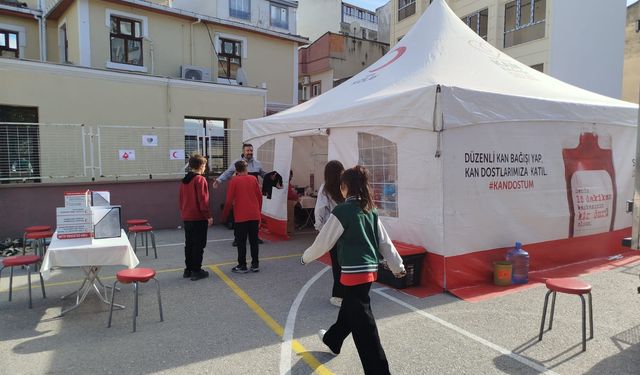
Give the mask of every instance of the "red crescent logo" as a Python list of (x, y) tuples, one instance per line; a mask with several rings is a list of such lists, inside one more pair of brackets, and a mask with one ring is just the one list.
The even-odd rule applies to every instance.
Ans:
[(405, 46), (400, 46), (390, 52), (395, 52), (396, 54), (392, 59), (383, 65), (377, 68), (368, 71), (371, 73), (373, 73), (382, 69), (386, 67), (394, 62), (400, 58), (406, 51), (407, 47)]
[(174, 151), (172, 154), (173, 158), (177, 158), (177, 151)]

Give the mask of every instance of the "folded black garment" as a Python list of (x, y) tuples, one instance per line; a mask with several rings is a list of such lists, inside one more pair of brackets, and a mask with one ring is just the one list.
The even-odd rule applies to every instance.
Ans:
[(275, 171), (266, 174), (263, 179), (262, 190), (262, 194), (268, 198), (266, 199), (271, 199), (273, 186), (274, 187), (281, 189), (283, 185), (283, 180), (282, 176)]

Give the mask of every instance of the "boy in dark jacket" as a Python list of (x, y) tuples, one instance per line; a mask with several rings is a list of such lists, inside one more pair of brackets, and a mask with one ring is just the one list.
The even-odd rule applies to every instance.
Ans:
[(261, 217), (262, 194), (256, 178), (248, 174), (247, 167), (247, 161), (240, 160), (235, 163), (236, 175), (229, 183), (223, 217), (223, 221), (227, 216), (232, 205), (234, 214), (235, 224), (234, 229), (238, 247), (238, 265), (232, 268), (232, 272), (239, 273), (248, 273), (246, 258), (246, 242), (248, 236), (249, 240), (252, 260), (250, 270), (253, 272), (259, 272), (259, 261), (258, 256), (259, 248), (258, 237), (259, 225)]
[(189, 158), (190, 172), (187, 173), (180, 184), (180, 193), (179, 197), (181, 216), (184, 222), (185, 240), (185, 269), (183, 275), (184, 278), (190, 278), (194, 281), (208, 277), (209, 273), (201, 268), (202, 266), (203, 252), (207, 242), (207, 227), (213, 225), (213, 221), (209, 207), (209, 193), (207, 179), (201, 175), (205, 172), (207, 159), (200, 155), (194, 155)]

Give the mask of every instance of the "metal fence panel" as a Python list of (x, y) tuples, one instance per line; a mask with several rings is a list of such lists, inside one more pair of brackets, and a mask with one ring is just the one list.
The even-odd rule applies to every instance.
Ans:
[(0, 122), (0, 182), (37, 182), (61, 179), (87, 179), (86, 146), (85, 126), (79, 124), (56, 124)]

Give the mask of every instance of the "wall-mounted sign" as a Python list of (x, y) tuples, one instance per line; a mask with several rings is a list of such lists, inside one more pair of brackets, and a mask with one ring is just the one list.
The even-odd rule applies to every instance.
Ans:
[(145, 146), (158, 146), (158, 136), (156, 135), (142, 135), (142, 145)]
[(126, 160), (124, 161), (131, 160), (135, 160), (135, 150), (119, 150), (119, 160)]
[(184, 149), (172, 149), (174, 150), (169, 150), (169, 159), (172, 160), (184, 160), (185, 156), (185, 152)]

